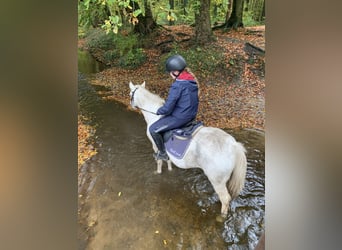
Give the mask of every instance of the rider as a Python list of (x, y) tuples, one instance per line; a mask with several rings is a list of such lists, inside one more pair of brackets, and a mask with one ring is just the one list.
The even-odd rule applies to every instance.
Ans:
[(187, 67), (185, 59), (179, 55), (173, 55), (166, 60), (166, 70), (174, 80), (170, 88), (168, 96), (164, 105), (157, 110), (157, 115), (164, 115), (149, 127), (149, 131), (159, 151), (153, 155), (157, 159), (168, 160), (168, 157), (166, 153), (162, 135), (167, 131), (173, 129), (178, 128), (195, 119), (198, 109), (199, 102), (198, 93), (198, 86), (196, 78), (192, 72)]

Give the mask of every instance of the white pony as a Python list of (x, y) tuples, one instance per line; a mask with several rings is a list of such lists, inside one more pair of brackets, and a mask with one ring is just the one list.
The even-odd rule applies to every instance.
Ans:
[[(208, 178), (219, 198), (221, 202), (221, 213), (224, 217), (227, 215), (231, 199), (237, 197), (243, 188), (246, 176), (247, 164), (246, 155), (246, 151), (242, 144), (236, 141), (232, 136), (220, 129), (211, 127), (202, 127), (193, 138), (189, 146), (187, 151), (182, 159), (178, 159), (169, 153), (168, 170), (172, 170), (171, 162), (181, 169), (196, 168), (201, 168)], [(147, 135), (151, 142), (155, 153), (158, 150), (149, 132), (149, 126), (159, 119), (161, 116), (155, 114), (159, 107), (163, 106), (164, 100), (158, 96), (148, 91), (145, 87), (145, 82), (140, 85), (134, 85), (131, 81), (129, 84), (130, 89), (131, 107), (140, 109), (144, 117), (147, 124)], [(162, 173), (162, 160), (157, 160), (157, 173)], [(226, 186), (228, 180), (228, 191)]]

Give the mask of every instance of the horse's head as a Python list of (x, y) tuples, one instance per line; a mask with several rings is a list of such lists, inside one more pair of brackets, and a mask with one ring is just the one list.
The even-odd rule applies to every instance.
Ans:
[(131, 82), (129, 83), (130, 91), (130, 101), (131, 107), (135, 109), (137, 108), (143, 111), (144, 117), (148, 112), (148, 114), (152, 114), (156, 115), (157, 110), (163, 105), (164, 101), (163, 99), (147, 90), (145, 87), (145, 81), (140, 85), (135, 85)]
[(135, 85), (130, 81), (129, 83), (130, 93), (130, 101), (131, 107), (135, 109), (138, 105), (138, 100), (137, 96), (138, 96), (136, 93), (139, 88), (145, 88), (145, 80), (140, 86), (139, 84)]

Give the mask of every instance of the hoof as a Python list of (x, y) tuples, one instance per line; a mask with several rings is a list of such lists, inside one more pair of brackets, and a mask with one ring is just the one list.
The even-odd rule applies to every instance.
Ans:
[(227, 215), (223, 214), (216, 216), (216, 221), (222, 223), (225, 221)]
[(162, 173), (162, 171), (156, 171), (152, 172), (156, 175), (158, 174), (158, 175)]
[(171, 171), (172, 171), (172, 164), (170, 160), (167, 161), (168, 170)]

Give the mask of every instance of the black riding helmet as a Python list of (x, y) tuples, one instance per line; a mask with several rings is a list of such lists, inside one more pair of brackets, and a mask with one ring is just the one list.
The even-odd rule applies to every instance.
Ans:
[(166, 70), (167, 72), (176, 71), (180, 71), (180, 72), (184, 70), (187, 65), (185, 60), (182, 56), (178, 55), (174, 55), (170, 57), (169, 57), (166, 62)]

